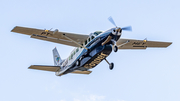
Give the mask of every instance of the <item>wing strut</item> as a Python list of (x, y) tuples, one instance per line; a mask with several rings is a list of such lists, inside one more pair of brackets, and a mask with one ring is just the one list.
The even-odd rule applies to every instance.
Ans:
[(126, 42), (121, 44), (117, 46), (118, 48), (121, 47), (130, 42), (128, 39)]
[(64, 34), (63, 33), (64, 37), (73, 42), (81, 47), (82, 47), (87, 50), (89, 50), (87, 48), (75, 41), (68, 37)]

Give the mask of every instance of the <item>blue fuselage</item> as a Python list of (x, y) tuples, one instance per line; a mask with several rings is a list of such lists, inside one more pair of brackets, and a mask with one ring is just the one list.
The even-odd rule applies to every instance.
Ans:
[[(109, 30), (104, 32), (103, 32), (97, 36), (92, 40), (88, 43), (87, 42), (86, 48), (88, 48), (88, 50), (82, 48), (82, 50), (80, 54), (75, 58), (71, 64), (65, 66), (67, 67), (64, 68), (68, 68), (63, 74), (69, 73), (75, 70), (87, 71), (87, 70), (95, 67), (96, 66), (103, 60), (108, 56), (109, 56), (112, 51), (112, 43), (111, 41), (108, 43), (102, 46), (101, 44), (106, 40), (109, 35), (112, 35), (111, 31), (112, 29)], [(76, 65), (77, 60), (78, 61), (80, 62), (80, 65)], [(119, 40), (119, 37), (118, 38)]]

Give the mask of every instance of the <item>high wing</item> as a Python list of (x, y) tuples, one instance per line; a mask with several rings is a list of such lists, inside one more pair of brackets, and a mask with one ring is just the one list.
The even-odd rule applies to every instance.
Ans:
[(172, 42), (166, 42), (152, 41), (142, 40), (128, 39), (119, 39), (116, 44), (117, 44), (119, 50), (120, 49), (146, 49), (148, 47), (153, 48), (154, 47), (159, 48), (157, 47), (161, 48), (165, 48), (172, 44)]
[(30, 35), (32, 39), (33, 38), (43, 40), (53, 42), (62, 44), (71, 46), (78, 47), (78, 45), (67, 39), (62, 35), (64, 34), (68, 37), (72, 39), (80, 44), (81, 44), (90, 36), (88, 35), (76, 34), (74, 33), (60, 32), (57, 30), (54, 31), (44, 30), (39, 29), (31, 28), (16, 26), (17, 27), (13, 27), (15, 28), (11, 30), (11, 32), (22, 33), (20, 34)]

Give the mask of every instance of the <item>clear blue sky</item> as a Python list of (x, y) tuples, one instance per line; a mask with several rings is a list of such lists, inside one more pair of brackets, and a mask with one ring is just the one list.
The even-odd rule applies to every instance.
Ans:
[[(180, 43), (179, 39), (180, 35), (179, 31), (180, 27), (180, 1), (178, 0), (50, 0), (1, 0), (0, 13), (0, 27), (1, 31), (0, 44), (1, 49), (0, 54), (0, 101), (180, 101), (180, 63), (179, 59), (180, 55)], [(159, 41), (169, 41), (174, 43), (170, 47), (163, 49), (131, 50), (121, 50), (116, 53), (113, 52), (108, 58), (109, 62), (114, 62), (115, 67), (111, 72), (109, 69), (108, 64), (104, 61), (97, 66), (90, 75), (82, 75), (70, 74), (60, 77), (55, 76), (55, 73), (26, 69), (31, 65), (53, 65), (52, 49), (56, 46), (62, 58), (67, 58), (73, 47), (32, 39), (28, 36), (10, 32), (14, 26), (21, 26), (45, 29), (56, 28), (61, 31), (78, 33), (83, 34), (87, 34), (99, 30), (106, 30), (114, 26), (106, 19), (110, 16), (113, 17), (117, 25), (122, 27), (130, 25), (134, 28), (132, 32), (123, 32), (122, 38), (145, 39)]]

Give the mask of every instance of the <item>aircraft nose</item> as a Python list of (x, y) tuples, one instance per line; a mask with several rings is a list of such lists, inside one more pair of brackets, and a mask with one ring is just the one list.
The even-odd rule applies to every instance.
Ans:
[(122, 29), (120, 27), (116, 29), (116, 31), (121, 33), (122, 31)]
[(119, 27), (117, 28), (112, 29), (112, 34), (116, 36), (117, 35), (121, 35), (122, 29)]

